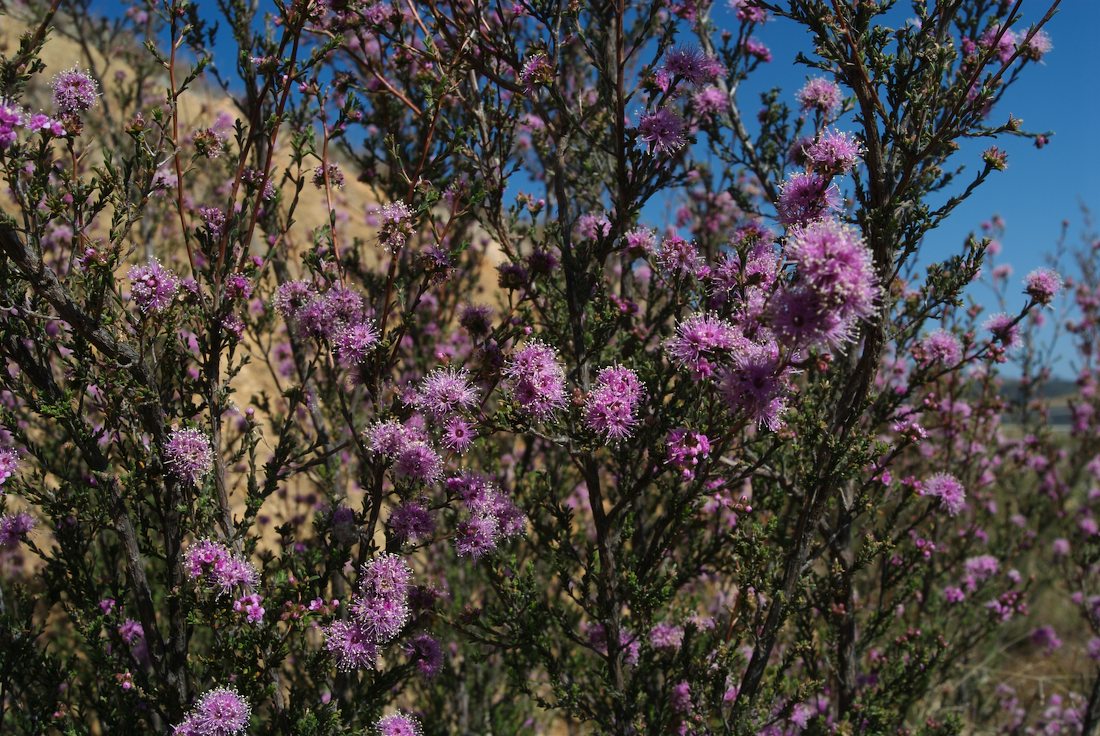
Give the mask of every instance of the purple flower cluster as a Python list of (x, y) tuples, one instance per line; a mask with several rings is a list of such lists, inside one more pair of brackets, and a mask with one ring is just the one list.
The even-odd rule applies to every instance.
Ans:
[(251, 716), (251, 708), (248, 702), (233, 689), (221, 687), (209, 691), (202, 696), (183, 722), (174, 728), (172, 736), (232, 736), (243, 733), (247, 727)]
[(121, 639), (128, 645), (132, 645), (144, 638), (144, 629), (140, 623), (132, 619), (126, 619), (118, 626), (117, 631)]
[(1047, 268), (1041, 268), (1031, 271), (1025, 278), (1026, 293), (1041, 305), (1049, 305), (1061, 290), (1063, 285), (1062, 277), (1054, 270)]
[(964, 487), (956, 477), (947, 473), (938, 473), (924, 480), (920, 485), (920, 495), (938, 499), (941, 505), (950, 516), (956, 516), (964, 509), (966, 495)]
[(0, 97), (0, 152), (16, 142), (18, 136), (17, 129), (25, 124), (24, 111), (18, 106)]
[(773, 57), (771, 51), (765, 44), (755, 37), (749, 37), (744, 40), (742, 47), (745, 53), (749, 56), (761, 62), (767, 63), (771, 61)]
[(253, 593), (242, 597), (236, 600), (233, 605), (233, 610), (239, 613), (244, 613), (247, 621), (254, 624), (262, 623), (266, 611), (262, 604), (263, 600), (260, 595)]
[(671, 50), (667, 53), (663, 70), (666, 75), (672, 78), (678, 78), (696, 86), (701, 86), (713, 81), (725, 71), (723, 65), (716, 59), (707, 55), (700, 49), (696, 47), (687, 48), (682, 47)]
[(1019, 345), (1020, 339), (1018, 322), (1012, 316), (1002, 312), (991, 315), (983, 322), (983, 328), (989, 332), (994, 340), (1004, 349), (1011, 349)]
[[(15, 473), (18, 468), (19, 462), (19, 452), (11, 448), (0, 448), (0, 487)], [(0, 495), (4, 494), (1, 488), (0, 490)]]
[[(641, 638), (624, 627), (619, 631), (619, 642), (624, 662), (632, 665), (638, 663), (641, 647)], [(605, 625), (598, 623), (582, 624), (589, 643), (594, 650), (606, 656), (608, 652), (608, 637)]]
[(833, 220), (822, 220), (792, 230), (787, 244), (787, 255), (796, 264), (798, 281), (776, 297), (774, 327), (779, 334), (795, 345), (839, 345), (849, 340), (856, 321), (872, 316), (881, 293), (869, 250), (856, 230)]
[(862, 153), (862, 147), (860, 143), (843, 132), (832, 129), (826, 129), (819, 134), (815, 141), (805, 148), (804, 152), (811, 168), (826, 174), (834, 175), (849, 172), (858, 164)]
[(399, 477), (415, 483), (429, 484), (439, 479), (443, 471), (443, 460), (431, 446), (425, 433), (415, 426), (407, 426), (389, 419), (389, 421), (379, 422), (367, 430), (366, 435), (369, 447), (371, 451), (393, 462), (395, 474)]
[(739, 20), (746, 23), (765, 23), (768, 17), (766, 10), (760, 7), (752, 0), (728, 0), (727, 4), (731, 11), (735, 11), (738, 19)]
[(595, 242), (607, 236), (612, 228), (612, 223), (604, 212), (598, 210), (593, 212), (587, 212), (578, 218), (574, 228), (577, 238), (586, 241)]
[(934, 365), (951, 366), (959, 362), (962, 357), (962, 347), (957, 337), (953, 333), (940, 329), (928, 334), (914, 346), (913, 353), (916, 360), (921, 366), (926, 367)]
[(672, 687), (670, 695), (670, 705), (673, 711), (685, 714), (691, 711), (692, 707), (692, 698), (690, 684), (686, 681), (681, 681)]
[(170, 270), (166, 268), (156, 259), (152, 257), (147, 264), (131, 267), (127, 273), (131, 283), (131, 298), (142, 313), (159, 313), (168, 309), (172, 304), (180, 287), (180, 279)]
[(338, 361), (346, 367), (353, 367), (363, 362), (377, 344), (379, 336), (377, 330), (370, 324), (364, 299), (357, 291), (336, 284), (320, 294), (312, 283), (304, 281), (289, 281), (279, 285), (272, 304), (298, 335), (330, 341)]
[(774, 245), (773, 233), (753, 223), (737, 230), (731, 239), (731, 245), (738, 249), (722, 256), (708, 275), (710, 295), (708, 305), (715, 309), (738, 301), (743, 325), (759, 321), (772, 295), (782, 264)]
[(386, 523), (396, 539), (402, 542), (417, 542), (430, 538), (434, 530), (434, 522), (428, 509), (419, 503), (409, 501), (401, 504), (392, 509)]
[(378, 736), (422, 736), (423, 731), (417, 719), (400, 711), (380, 718), (375, 726)]
[(34, 519), (30, 514), (23, 512), (4, 515), (0, 518), (0, 548), (10, 549), (15, 547), (34, 527), (36, 523)]
[(540, 51), (530, 55), (525, 61), (518, 76), (520, 83), (527, 94), (531, 94), (538, 86), (550, 84), (554, 78), (554, 69), (547, 55)]
[(367, 633), (364, 629), (356, 625), (354, 621), (337, 620), (324, 629), (326, 650), (333, 656), (339, 669), (349, 671), (374, 667), (377, 661), (378, 645)]
[(804, 224), (823, 218), (839, 206), (839, 192), (828, 175), (812, 171), (793, 173), (783, 184), (776, 207), (780, 223), (790, 226)]
[(662, 155), (672, 155), (686, 144), (685, 123), (678, 113), (668, 108), (661, 108), (653, 112), (643, 115), (638, 126), (638, 132), (640, 139), (647, 143), (650, 151), (655, 154)]
[(313, 297), (295, 314), (289, 318), (301, 334), (320, 339), (334, 341), (350, 326), (366, 321), (366, 311), (364, 299), (357, 291), (338, 285), (334, 285), (326, 291)]
[(374, 326), (368, 322), (364, 321), (343, 327), (336, 334), (333, 341), (334, 353), (341, 364), (347, 367), (352, 367), (362, 364), (371, 353), (378, 342), (379, 335)]
[(685, 633), (683, 627), (664, 622), (662, 622), (653, 626), (649, 634), (650, 645), (656, 650), (664, 650), (672, 652), (678, 651), (682, 645)]
[(840, 87), (833, 81), (820, 77), (816, 77), (808, 80), (795, 96), (803, 111), (812, 111), (820, 113), (826, 117), (832, 117), (839, 111), (842, 100)]
[(662, 272), (671, 279), (682, 278), (695, 278), (705, 272), (705, 263), (694, 243), (678, 236), (671, 235), (663, 240), (660, 248), (656, 255), (656, 261)]
[(459, 416), (452, 416), (445, 421), (443, 428), (441, 441), (444, 446), (455, 453), (464, 454), (470, 447), (477, 436), (473, 425)]
[(1027, 36), (1030, 31), (1025, 32), (1020, 35), (1020, 42), (1022, 44), (1022, 53), (1025, 57), (1034, 61), (1038, 61), (1053, 49), (1052, 41), (1049, 35), (1041, 29), (1031, 34), (1031, 39), (1027, 39)]
[(244, 273), (237, 272), (229, 275), (226, 279), (225, 284), (225, 290), (226, 296), (232, 299), (248, 299), (252, 293), (252, 283), (250, 278)]
[(625, 248), (630, 255), (639, 257), (654, 252), (656, 246), (657, 234), (649, 228), (640, 227), (627, 232), (624, 237)]
[(455, 544), (456, 552), (461, 556), (476, 559), (494, 550), (502, 540), (523, 534), (526, 522), (525, 516), (505, 494), (485, 476), (473, 473), (466, 473), (447, 480), (447, 487), (449, 494), (456, 496), (462, 501), (469, 513), (468, 518), (459, 524), (456, 531)]
[(225, 225), (227, 219), (225, 211), (217, 207), (199, 207), (198, 212), (208, 233), (214, 238), (218, 238), (223, 234)]
[(547, 420), (566, 403), (565, 388), (565, 374), (554, 350), (540, 341), (532, 340), (516, 351), (503, 369), (504, 384), (522, 412), (539, 421)]
[(312, 178), (312, 182), (316, 188), (324, 188), (327, 174), (328, 183), (331, 188), (342, 189), (345, 185), (345, 177), (342, 171), (338, 165), (334, 163), (330, 163), (326, 166), (319, 165), (315, 167)]
[(744, 346), (747, 342), (739, 329), (730, 323), (715, 316), (704, 314), (696, 314), (686, 319), (677, 326), (675, 335), (668, 339), (665, 344), (665, 349), (670, 359), (675, 363), (689, 370), (695, 378), (706, 378), (713, 375), (717, 365), (727, 361), (731, 352)]
[(459, 324), (473, 336), (478, 337), (488, 335), (492, 328), (493, 309), (487, 305), (467, 304), (462, 307), (459, 318)]
[(436, 368), (422, 380), (417, 390), (413, 405), (436, 419), (443, 418), (462, 411), (468, 411), (477, 405), (479, 399), (478, 392), (470, 383), (467, 370), (450, 368)]
[(27, 115), (22, 107), (0, 96), (0, 151), (4, 151), (18, 141), (18, 128), (25, 128), (31, 132), (41, 131), (54, 136), (61, 136), (65, 134), (65, 128), (61, 122), (40, 113), (32, 115)]
[(727, 404), (735, 414), (743, 414), (760, 425), (775, 431), (782, 427), (782, 417), (787, 408), (786, 395), (789, 389), (790, 369), (783, 363), (778, 346), (774, 341), (763, 344), (749, 343), (733, 356), (732, 364), (723, 370), (721, 378), (721, 393)]
[(620, 366), (610, 366), (601, 370), (597, 376), (594, 387), (587, 397), (584, 409), (584, 421), (589, 430), (604, 438), (606, 442), (618, 442), (630, 436), (637, 422), (637, 406), (644, 396), (644, 388), (633, 370)]
[(86, 72), (74, 67), (57, 75), (53, 82), (53, 102), (58, 112), (62, 114), (78, 114), (86, 111), (98, 105), (99, 89), (97, 82)]
[(692, 97), (692, 103), (697, 114), (705, 120), (729, 110), (729, 97), (718, 87), (711, 85), (698, 90)]
[(999, 24), (993, 24), (979, 37), (978, 43), (982, 48), (994, 50), (999, 61), (1006, 64), (1011, 58), (1015, 51), (1017, 43), (1017, 37), (1015, 32)]
[(184, 570), (190, 578), (200, 580), (216, 588), (220, 594), (227, 593), (238, 588), (255, 588), (259, 582), (259, 572), (249, 560), (230, 551), (226, 546), (208, 539), (202, 539), (190, 545), (184, 554)]
[(164, 459), (171, 473), (179, 480), (195, 485), (199, 484), (211, 470), (215, 460), (213, 448), (207, 435), (195, 428), (177, 428), (170, 432), (164, 448)]
[(398, 201), (390, 203), (371, 211), (371, 216), (379, 221), (379, 240), (384, 249), (390, 252), (396, 252), (403, 248), (413, 233), (414, 224), (412, 211), (406, 203)]
[(709, 455), (711, 447), (708, 437), (704, 434), (684, 428), (679, 428), (671, 431), (666, 438), (666, 448), (667, 462), (679, 471), (685, 480), (690, 480), (694, 478), (696, 468), (701, 460), (705, 460)]
[(418, 670), (425, 678), (433, 678), (441, 671), (443, 664), (443, 652), (439, 641), (434, 637), (426, 633), (420, 633), (413, 637), (403, 648), (404, 652), (415, 662)]
[(382, 554), (363, 566), (356, 593), (349, 605), (349, 619), (336, 621), (325, 628), (326, 648), (334, 658), (339, 668), (345, 671), (374, 667), (380, 646), (387, 644), (395, 638), (407, 621), (410, 612), (409, 597), (412, 571), (402, 557), (391, 554)]

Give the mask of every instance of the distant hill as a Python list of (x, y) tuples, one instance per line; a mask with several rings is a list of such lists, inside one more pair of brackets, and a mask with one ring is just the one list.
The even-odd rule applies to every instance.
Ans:
[[(1072, 416), (1068, 401), (1078, 394), (1078, 387), (1075, 381), (1061, 378), (1054, 378), (1038, 387), (1037, 396), (1048, 407), (1050, 424), (1062, 428), (1070, 426)], [(1021, 383), (1018, 379), (1005, 379), (1003, 384), (1004, 388), (1004, 397), (1011, 402), (1018, 402), (1022, 400), (1024, 395)], [(1010, 413), (1006, 418), (1010, 422), (1015, 421)]]
[[(1041, 385), (1038, 392), (1039, 397), (1047, 400), (1066, 398), (1076, 393), (1078, 389), (1076, 381), (1059, 378), (1054, 378)], [(1022, 397), (1021, 382), (1017, 379), (1004, 379), (1005, 394), (1012, 400), (1017, 400)]]

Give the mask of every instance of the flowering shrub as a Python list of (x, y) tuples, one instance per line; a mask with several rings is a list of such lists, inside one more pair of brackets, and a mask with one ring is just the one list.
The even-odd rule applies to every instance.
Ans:
[[(1052, 48), (1042, 28), (1055, 9), (1003, 2), (914, 3), (915, 18), (895, 28), (889, 3), (751, 0), (635, 3), (292, 2), (268, 8), (225, 2), (217, 29), (207, 7), (179, 0), (134, 5), (112, 26), (59, 3), (19, 6), (29, 31), (0, 64), (0, 168), (7, 192), (0, 221), (1, 438), (0, 722), (12, 733), (338, 734), (551, 733), (580, 724), (594, 734), (1092, 732), (1100, 721), (1098, 365), (1100, 271), (1094, 248), (1057, 248), (1052, 265), (1015, 283), (995, 260), (1001, 224), (993, 221), (942, 264), (917, 261), (925, 238), (1007, 160), (1001, 149), (969, 154), (968, 138), (1018, 136), (1047, 143), (1000, 109), (1015, 80)], [(753, 121), (740, 83), (768, 74), (770, 25), (808, 30), (817, 51), (802, 89), (766, 92)], [(1041, 328), (1055, 308), (1079, 362), (1068, 432), (1052, 426), (1045, 394), (1056, 353)], [(1067, 675), (1053, 691), (1001, 676), (996, 667), (1057, 657)], [(43, 62), (48, 37), (113, 52), (113, 77), (99, 55), (60, 71)], [(979, 278), (989, 280), (1004, 311), (988, 316), (965, 293)], [(238, 56), (213, 60), (214, 46), (229, 32)], [(653, 221), (660, 204), (677, 206), (673, 220)]]

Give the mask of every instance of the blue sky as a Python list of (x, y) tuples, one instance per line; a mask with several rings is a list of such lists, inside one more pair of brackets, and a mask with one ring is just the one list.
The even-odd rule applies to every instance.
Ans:
[[(924, 263), (940, 260), (958, 251), (967, 234), (996, 213), (1006, 220), (1007, 229), (999, 262), (1012, 263), (1016, 281), (1039, 264), (1053, 247), (1061, 231), (1063, 220), (1069, 220), (1071, 242), (1082, 232), (1081, 202), (1100, 215), (1100, 62), (1095, 32), (1100, 25), (1100, 3), (1093, 0), (1066, 0), (1046, 28), (1055, 47), (1040, 64), (1030, 66), (991, 116), (991, 120), (1004, 121), (1009, 113), (1023, 120), (1026, 130), (1055, 131), (1049, 145), (1039, 151), (1026, 139), (1006, 138), (996, 144), (1010, 155), (1007, 171), (992, 173), (988, 181), (939, 228), (927, 237), (920, 259)], [(798, 50), (813, 52), (809, 36), (788, 22), (774, 21), (762, 27), (756, 35), (771, 48), (775, 60), (748, 85), (740, 98), (748, 111), (757, 98), (747, 96), (772, 87), (782, 87), (788, 102), (793, 105), (793, 94), (811, 71), (792, 62)], [(979, 169), (981, 153), (991, 142), (976, 141), (964, 145), (956, 160)], [(1041, 0), (1024, 0), (1022, 28), (1040, 19), (1050, 4)], [(980, 286), (974, 297), (984, 301)]]
[[(1063, 220), (1068, 221), (1071, 242), (1076, 242), (1083, 228), (1082, 203), (1100, 216), (1100, 136), (1097, 132), (1100, 115), (1100, 56), (1097, 52), (1096, 29), (1100, 27), (1100, 0), (1065, 0), (1046, 29), (1055, 46), (1040, 64), (1032, 64), (991, 115), (993, 121), (1002, 121), (1011, 113), (1031, 131), (1054, 131), (1050, 144), (1038, 151), (1027, 139), (1005, 138), (997, 143), (1009, 155), (1007, 171), (993, 173), (984, 185), (938, 229), (927, 236), (918, 261), (924, 265), (958, 253), (967, 235), (996, 213), (1003, 217), (1008, 227), (998, 262), (1013, 264), (1015, 284), (1031, 269), (1043, 264), (1061, 232)], [(780, 86), (786, 101), (794, 107), (794, 94), (812, 71), (793, 62), (798, 51), (813, 55), (810, 35), (790, 22), (774, 20), (757, 29), (756, 36), (770, 47), (774, 58), (743, 85), (738, 98), (750, 121), (762, 91)], [(980, 157), (989, 140), (966, 142), (954, 161), (974, 169), (981, 166)], [(1022, 28), (1039, 20), (1049, 5), (1048, 0), (1024, 0)], [(223, 29), (215, 51), (223, 69), (230, 69), (235, 50)], [(668, 206), (654, 202), (643, 215), (654, 226), (667, 223)], [(714, 18), (718, 24), (734, 29), (737, 23), (725, 6), (727, 0), (716, 0)], [(904, 22), (910, 3), (903, 0), (890, 14), (890, 21)], [(978, 285), (970, 292), (979, 302), (991, 304), (991, 291)], [(93, 8), (110, 16), (120, 13), (120, 5), (98, 2)], [(209, 9), (212, 20), (219, 15), (213, 0), (198, 0), (200, 7)], [(275, 10), (270, 0), (261, 0), (261, 14)]]
[[(1030, 130), (1052, 130), (1055, 134), (1047, 147), (1039, 151), (1026, 139), (1005, 138), (997, 144), (1009, 153), (1008, 170), (996, 173), (927, 240), (921, 261), (940, 260), (957, 251), (968, 233), (993, 214), (1001, 214), (1008, 226), (1003, 260), (1012, 262), (1019, 276), (1041, 263), (1060, 233), (1062, 219), (1069, 219), (1073, 236), (1081, 232), (1081, 202), (1100, 214), (1100, 135), (1096, 133), (1100, 116), (1100, 56), (1097, 52), (1096, 30), (1100, 25), (1100, 3), (1096, 0), (1065, 0), (1047, 28), (1055, 47), (1040, 64), (1033, 64), (994, 112), (992, 120), (1004, 120), (1010, 112)], [(754, 34), (770, 47), (775, 58), (744, 85), (738, 99), (747, 111), (755, 110), (761, 91), (775, 87), (783, 88), (787, 103), (794, 105), (793, 96), (811, 70), (793, 63), (798, 50), (813, 54), (809, 34), (789, 22), (772, 20)], [(957, 161), (979, 167), (981, 154), (990, 141), (976, 141), (963, 147)], [(1049, 6), (1045, 0), (1023, 0), (1023, 27), (1038, 20)], [(715, 0), (715, 22), (735, 29), (737, 22), (725, 7), (725, 0)], [(216, 51), (223, 68), (232, 61), (235, 50), (222, 33)], [(902, 1), (892, 14), (903, 20), (910, 3)], [(100, 7), (108, 16), (118, 12), (118, 7), (104, 2)], [(216, 17), (217, 11), (212, 0), (198, 0)], [(270, 0), (261, 1), (261, 13), (269, 9)]]
[[(922, 267), (959, 253), (967, 236), (995, 215), (1000, 215), (1007, 225), (997, 263), (1012, 265), (1005, 309), (1015, 312), (1025, 304), (1021, 281), (1030, 270), (1045, 265), (1067, 222), (1069, 245), (1078, 244), (1085, 228), (1082, 204), (1100, 219), (1100, 62), (1095, 32), (1100, 26), (1100, 0), (1065, 0), (1046, 28), (1055, 48), (1038, 64), (1031, 64), (990, 115), (990, 123), (1006, 121), (1010, 113), (1024, 122), (1024, 129), (1035, 132), (1053, 131), (1050, 143), (1040, 151), (1027, 139), (1004, 137), (995, 144), (1008, 153), (1008, 169), (995, 173), (936, 230), (927, 235), (916, 263)], [(740, 89), (738, 99), (750, 125), (762, 92), (779, 86), (783, 91), (783, 100), (795, 108), (794, 95), (808, 77), (822, 73), (794, 63), (798, 51), (814, 57), (810, 34), (789, 21), (771, 20), (753, 34), (771, 48), (774, 61), (761, 67)], [(984, 139), (965, 142), (950, 164), (967, 166), (955, 191), (960, 191), (981, 166), (981, 154), (993, 142)], [(1022, 21), (1016, 28), (1025, 28), (1039, 20), (1049, 7), (1049, 0), (1024, 0)], [(1056, 344), (1056, 376), (1072, 376), (1068, 357), (1071, 346), (1063, 331)], [(974, 284), (967, 293), (990, 311), (1000, 311), (993, 290), (986, 284)], [(716, 0), (715, 21), (734, 30), (738, 23), (724, 7), (724, 0)], [(902, 23), (911, 16), (911, 3), (901, 1), (888, 16), (890, 22)], [(655, 213), (665, 218), (667, 207), (654, 207)], [(1044, 334), (1050, 337), (1054, 321), (1048, 321)], [(1010, 364), (1003, 369), (1012, 376), (1019, 372)]]

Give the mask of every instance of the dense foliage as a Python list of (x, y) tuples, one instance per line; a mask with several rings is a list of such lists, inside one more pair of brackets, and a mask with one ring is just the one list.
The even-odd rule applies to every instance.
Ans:
[[(1100, 497), (1099, 270), (1095, 247), (1057, 244), (1050, 265), (1020, 279), (996, 261), (1003, 223), (991, 220), (947, 261), (933, 264), (921, 246), (960, 203), (1007, 164), (1001, 148), (973, 154), (972, 139), (1014, 136), (1049, 142), (1000, 111), (1002, 98), (1052, 47), (1043, 29), (1058, 2), (853, 0), (600, 2), (438, 0), (138, 3), (106, 21), (76, 0), (8, 8), (29, 31), (0, 58), (0, 352), (3, 356), (0, 467), (0, 725), (6, 734), (509, 734), (1094, 733), (1100, 720)], [(770, 74), (769, 33), (809, 33), (805, 86), (743, 100), (742, 82)], [(1069, 427), (1051, 423), (1051, 366), (1067, 344), (1075, 347)], [(988, 315), (966, 289), (983, 279), (1006, 310)], [(68, 70), (43, 61), (55, 42), (81, 56)], [(1003, 676), (1008, 665), (1038, 672), (1031, 680)]]

